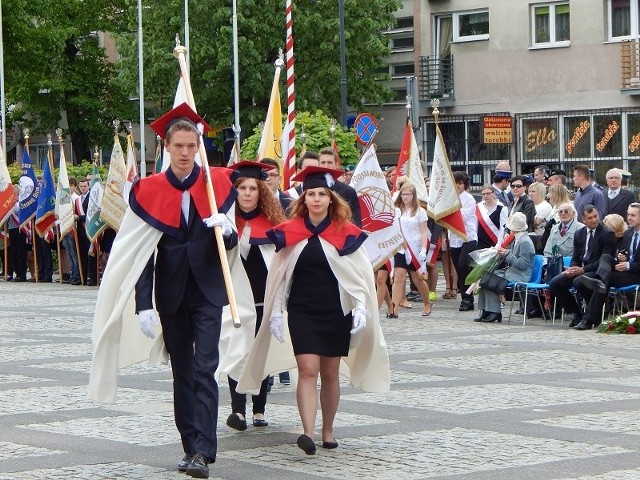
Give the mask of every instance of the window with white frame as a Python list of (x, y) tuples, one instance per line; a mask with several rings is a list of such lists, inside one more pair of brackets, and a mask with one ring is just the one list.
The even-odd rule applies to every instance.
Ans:
[(532, 46), (538, 47), (561, 46), (569, 45), (570, 35), (570, 13), (569, 2), (563, 3), (535, 4), (531, 6)]
[(639, 28), (639, 0), (607, 0), (608, 6), (608, 34), (609, 40), (622, 40), (636, 38), (640, 35)]
[(452, 14), (453, 20), (453, 41), (458, 42), (484, 40), (489, 40), (489, 9), (483, 10), (460, 12), (456, 12)]

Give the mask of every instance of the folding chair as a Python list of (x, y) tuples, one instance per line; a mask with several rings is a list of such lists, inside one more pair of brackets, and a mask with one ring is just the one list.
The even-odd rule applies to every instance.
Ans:
[(512, 282), (506, 287), (513, 287), (513, 293), (509, 315), (507, 323), (510, 323), (513, 310), (513, 306), (517, 293), (520, 302), (522, 298), (522, 292), (524, 289), (524, 302), (523, 325), (526, 324), (528, 293), (535, 293), (544, 319), (546, 320), (546, 317), (544, 313), (544, 306), (539, 296), (537, 293), (550, 287), (547, 283), (541, 283), (542, 274), (544, 259), (543, 255), (535, 255), (531, 275), (529, 282)]
[[(610, 287), (608, 293), (608, 299), (612, 300), (613, 304), (612, 314), (614, 318), (618, 313), (623, 314), (623, 309), (625, 306), (627, 311), (634, 310), (636, 307), (638, 297), (638, 293), (640, 289), (640, 284), (633, 284), (621, 287)], [(633, 292), (634, 292), (633, 308), (630, 308), (627, 294)], [(603, 305), (601, 321), (605, 320), (606, 301)]]

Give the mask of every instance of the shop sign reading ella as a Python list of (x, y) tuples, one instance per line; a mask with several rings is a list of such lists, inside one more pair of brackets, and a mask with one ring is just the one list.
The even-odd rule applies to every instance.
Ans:
[(495, 143), (508, 144), (512, 143), (512, 117), (508, 116), (485, 116), (483, 119), (483, 143)]

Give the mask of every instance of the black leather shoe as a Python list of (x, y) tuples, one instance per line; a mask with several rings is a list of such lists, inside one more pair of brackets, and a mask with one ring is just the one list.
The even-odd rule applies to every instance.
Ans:
[(194, 478), (209, 478), (209, 474), (208, 461), (207, 457), (202, 454), (195, 454), (186, 470), (186, 474)]
[(538, 309), (534, 310), (530, 311), (532, 312), (527, 312), (527, 318), (542, 318), (542, 311)]
[(193, 459), (193, 455), (186, 454), (183, 458), (179, 463), (178, 466), (178, 471), (181, 472), (186, 472), (188, 467)]
[(481, 311), (479, 316), (473, 319), (474, 322), (479, 322), (483, 321), (483, 317), (484, 319), (489, 313), (490, 312), (482, 311)]
[(253, 426), (256, 427), (266, 427), (269, 425), (267, 421), (265, 419), (255, 418), (253, 420)]
[(243, 431), (247, 429), (247, 424), (246, 419), (242, 419), (235, 413), (231, 413), (227, 419), (226, 423), (229, 427), (239, 431)]
[(524, 309), (522, 308), (518, 308), (514, 313), (514, 314), (518, 314), (519, 315), (524, 313)]
[(582, 315), (579, 313), (574, 313), (573, 318), (574, 319), (570, 322), (569, 327), (572, 328), (576, 327), (582, 320)]
[(577, 330), (589, 330), (593, 328), (593, 325), (590, 323), (585, 319), (583, 319), (579, 324), (574, 327), (576, 331)]
[(329, 449), (334, 449), (338, 447), (338, 442), (334, 440), (334, 441), (331, 442), (322, 440), (322, 448)]
[(472, 302), (466, 301), (462, 301), (459, 308), (459, 311), (473, 311), (474, 309), (474, 305)]
[(490, 312), (486, 317), (481, 320), (482, 322), (489, 323), (496, 322), (501, 323), (502, 321), (502, 314), (500, 313)]
[(581, 283), (588, 289), (596, 292), (602, 294), (607, 294), (607, 288), (605, 284), (599, 279), (593, 277), (581, 276)]
[(312, 455), (316, 453), (316, 446), (313, 440), (308, 436), (303, 434), (298, 437), (297, 442), (297, 446), (301, 449), (308, 455)]

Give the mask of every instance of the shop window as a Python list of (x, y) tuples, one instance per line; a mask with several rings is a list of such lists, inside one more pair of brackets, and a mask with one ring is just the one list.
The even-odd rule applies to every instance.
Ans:
[(578, 116), (576, 117), (565, 117), (564, 122), (564, 128), (565, 142), (564, 149), (565, 158), (570, 161), (576, 159), (591, 158), (591, 116)]
[(593, 122), (594, 144), (594, 157), (601, 158), (622, 157), (622, 146), (621, 115), (616, 114), (610, 115), (593, 115)]
[(537, 161), (535, 163), (549, 163), (549, 160), (559, 159), (559, 149), (558, 120), (555, 118), (534, 118), (522, 120), (522, 138), (523, 140), (522, 155), (523, 162)]

